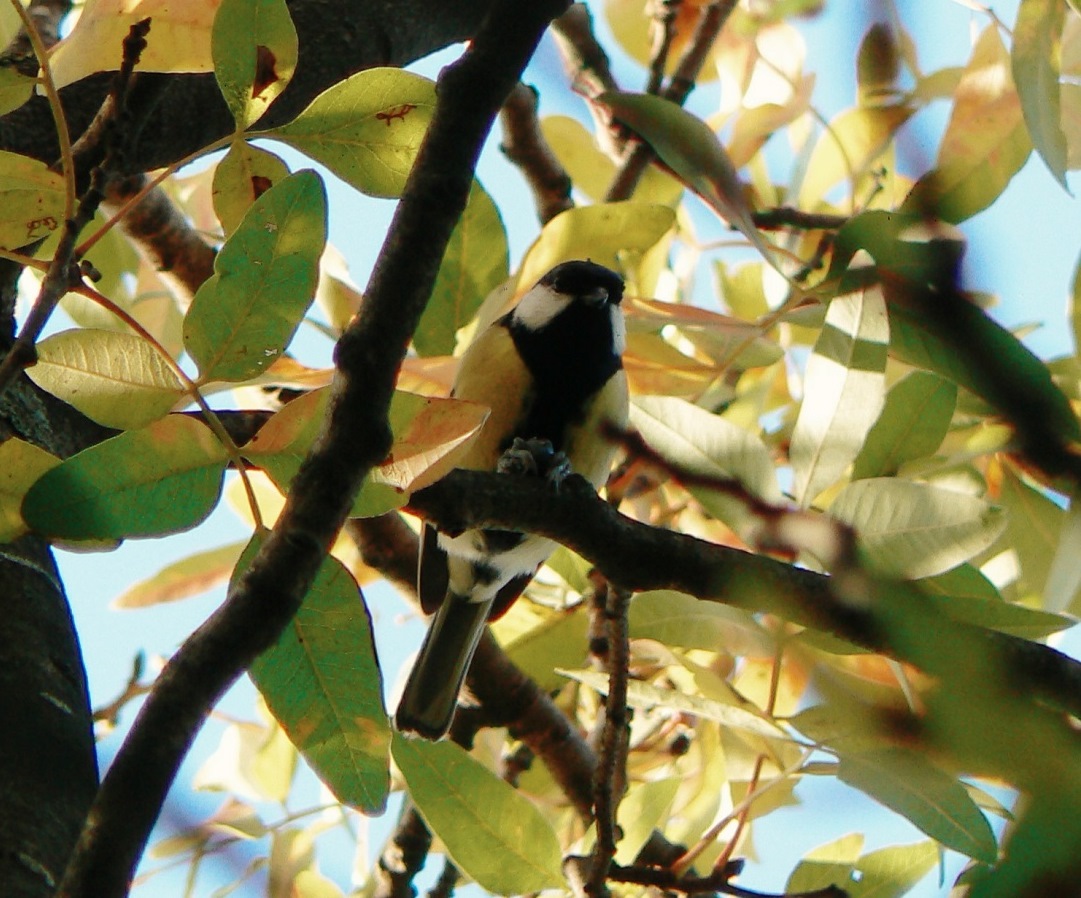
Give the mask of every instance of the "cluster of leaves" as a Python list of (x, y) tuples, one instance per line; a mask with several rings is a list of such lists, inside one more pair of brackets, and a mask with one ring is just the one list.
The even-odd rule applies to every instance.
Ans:
[[(1019, 459), (1011, 409), (987, 362), (1010, 371), (1065, 445), (1081, 437), (1071, 405), (1044, 365), (952, 283), (956, 238), (929, 223), (961, 222), (993, 203), (1035, 148), (1060, 183), (1081, 158), (1081, 134), (1073, 131), (1081, 50), (1081, 16), (1052, 0), (1024, 0), (1009, 48), (1004, 26), (989, 15), (964, 66), (925, 73), (899, 20), (871, 28), (856, 60), (856, 103), (826, 123), (817, 112), (792, 3), (736, 8), (709, 55), (723, 82), (723, 106), (706, 123), (661, 97), (608, 91), (593, 97), (597, 134), (569, 117), (544, 118), (540, 130), (571, 177), (581, 203), (548, 221), (513, 268), (498, 208), (478, 183), (448, 249), (392, 408), (394, 450), (363, 486), (352, 511), (360, 518), (394, 511), (451, 469), (486, 410), (444, 398), (457, 345), (556, 262), (586, 256), (625, 275), (633, 426), (662, 463), (629, 457), (619, 479), (623, 511), (637, 519), (820, 570), (836, 561), (808, 536), (776, 540), (775, 515), (826, 517), (854, 529), (865, 574), (917, 581), (930, 609), (947, 619), (1038, 641), (1067, 627), (1078, 610), (1077, 519), (1061, 498), (1074, 487)], [(110, 221), (99, 224), (87, 257), (105, 277), (63, 300), (77, 327), (39, 341), (31, 379), (118, 435), (65, 461), (15, 438), (0, 445), (0, 535), (10, 540), (31, 529), (60, 544), (103, 545), (197, 527), (220, 501), (227, 467), (242, 472), (234, 488), (253, 525), (252, 541), (191, 558), (130, 591), (121, 604), (140, 605), (182, 597), (250, 561), (324, 418), (331, 371), (301, 364), (290, 348), (305, 319), (333, 339), (363, 302), (326, 243), (326, 189), (313, 170), (293, 171), (265, 146), (292, 146), (368, 196), (400, 193), (436, 102), (431, 81), (398, 69), (369, 69), (334, 85), (287, 125), (260, 131), (258, 119), (290, 81), (298, 39), (282, 0), (226, 0), (193, 7), (183, 22), (156, 3), (145, 69), (214, 72), (237, 125), (233, 135), (200, 151), (227, 150), (207, 174), (166, 184), (194, 224), (221, 240), (212, 275), (189, 302), (134, 254)], [(1039, 780), (1031, 770), (1055, 745), (1037, 729), (1027, 755), (1009, 760), (971, 747), (960, 734), (1010, 728), (1017, 702), (944, 705), (956, 721), (925, 744), (895, 724), (935, 707), (936, 683), (919, 671), (814, 630), (668, 590), (637, 594), (630, 605), (632, 724), (616, 863), (631, 864), (656, 831), (688, 847), (685, 866), (722, 866), (748, 845), (753, 822), (790, 803), (803, 777), (833, 776), (908, 818), (928, 840), (867, 853), (855, 836), (813, 850), (790, 874), (788, 892), (842, 885), (852, 894), (901, 894), (936, 865), (942, 847), (970, 857), (973, 882), (1000, 862), (988, 816), (1012, 816), (973, 776), (988, 772), (1026, 790), (1039, 809), (1019, 843), (1079, 845), (1077, 826), (1048, 811), (1081, 794), (1081, 767), (1072, 753)], [(381, 813), (391, 788), (404, 789), (459, 870), (496, 895), (566, 887), (560, 859), (588, 852), (593, 837), (554, 778), (538, 764), (510, 785), (497, 775), (506, 732), (486, 731), (473, 748), (405, 741), (391, 734), (368, 616), (355, 587), (374, 577), (341, 539), (288, 632), (250, 671), (270, 715), (230, 729), (203, 783), (238, 792), (204, 827), (167, 847), (202, 854), (231, 840), (271, 837), (274, 876), (304, 896), (341, 894), (317, 869), (314, 842), (327, 820), (267, 824), (254, 801), (286, 802), (299, 752), (343, 806)], [(597, 724), (609, 678), (589, 668), (588, 563), (560, 549), (523, 602), (493, 628), (505, 651), (585, 733)], [(62, 176), (32, 159), (0, 153), (0, 247), (10, 253), (58, 228), (69, 189)], [(135, 18), (92, 3), (50, 62), (60, 85), (101, 69)], [(897, 170), (895, 137), (912, 115), (942, 99), (953, 105), (933, 168), (913, 179)], [(210, 410), (210, 397), (231, 389), (243, 405), (261, 385), (302, 391), (239, 446)], [(694, 195), (741, 232), (761, 258), (734, 265), (701, 232)], [(630, 196), (604, 202), (623, 147), (643, 140), (661, 159)], [(953, 291), (966, 306), (973, 354), (962, 353), (926, 310), (927, 293)], [(613, 0), (605, 9), (625, 50), (652, 65), (641, 4)], [(763, 237), (754, 214), (785, 205), (798, 210), (780, 239)], [(33, 85), (1, 72), (0, 113), (21, 105)], [(682, 4), (672, 48), (689, 39), (699, 4)], [(1071, 398), (1081, 395), (1073, 359), (1053, 369)], [(1056, 864), (1015, 852), (1010, 877)], [(1009, 878), (986, 877), (981, 895), (1009, 894)], [(710, 292), (686, 272), (712, 272)]]

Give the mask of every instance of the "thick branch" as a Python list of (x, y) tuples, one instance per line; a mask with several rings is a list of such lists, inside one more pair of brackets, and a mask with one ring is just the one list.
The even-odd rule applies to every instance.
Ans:
[(339, 341), (328, 421), (297, 475), (281, 518), (247, 571), (237, 581), (224, 604), (186, 643), (166, 666), (104, 782), (58, 894), (62, 896), (122, 896), (180, 762), (211, 707), (259, 653), (270, 646), (293, 617), (347, 514), (353, 498), (369, 468), (384, 458), (390, 443), (387, 412), (401, 360), (431, 291), (446, 243), (467, 199), (481, 146), (504, 99), (516, 82), (549, 20), (563, 8), (557, 0), (522, 8), (511, 0), (502, 0), (485, 21), (471, 48), (441, 75), (436, 110), (376, 265), (361, 313)]

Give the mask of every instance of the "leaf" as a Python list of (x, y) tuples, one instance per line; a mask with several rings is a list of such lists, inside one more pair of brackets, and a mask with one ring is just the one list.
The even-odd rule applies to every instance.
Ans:
[(166, 566), (150, 577), (132, 585), (113, 601), (110, 607), (114, 609), (130, 609), (147, 607), (177, 601), (201, 594), (228, 580), (244, 547), (245, 542), (239, 542), (196, 553)]
[(1014, 28), (1011, 56), (1012, 70), (1024, 117), (1033, 145), (1063, 189), (1069, 191), (1066, 179), (1067, 155), (1066, 139), (1061, 126), (1059, 73), (1058, 64), (1062, 31), (1066, 10), (1064, 0), (1021, 0)]
[(141, 53), (138, 70), (149, 72), (208, 72), (212, 70), (211, 31), (217, 4), (209, 2), (187, 2), (178, 4), (173, 0), (87, 0), (70, 35), (58, 44), (50, 54), (50, 65), (57, 88), (61, 88), (96, 72), (118, 70), (122, 59), (122, 44), (132, 25), (148, 17), (152, 18), (152, 29), (146, 49)]
[(326, 240), (326, 197), (322, 181), (314, 171), (306, 170), (287, 177), (258, 198), (215, 259), (215, 274), (198, 289), (184, 322), (184, 345), (199, 366), (201, 380), (241, 381), (259, 374), (281, 355), (313, 299), (318, 277), (318, 262)]
[(873, 478), (850, 483), (840, 491), (829, 508), (829, 516), (855, 528), (860, 543), (876, 571), (890, 576), (918, 578), (939, 574), (971, 558), (991, 545), (1007, 525), (1003, 510), (975, 497), (925, 484), (889, 478)]
[(616, 119), (637, 133), (654, 151), (662, 162), (689, 188), (697, 194), (723, 219), (746, 236), (767, 261), (773, 261), (773, 251), (754, 224), (735, 168), (713, 131), (707, 124), (675, 103), (658, 96), (607, 91), (597, 96), (596, 101), (608, 106)]
[[(12, 68), (7, 67), (0, 69), (0, 116), (5, 115), (9, 112), (22, 106), (31, 96), (36, 83), (35, 79), (24, 75)], [(7, 46), (6, 42), (0, 45)]]
[(451, 236), (442, 260), (430, 298), (413, 337), (414, 346), (420, 356), (453, 355), (456, 343), (456, 331), (471, 320), (488, 294), (507, 279), (509, 272), (509, 254), (506, 232), (498, 209), (478, 182), (474, 181), (467, 205)]
[(431, 830), (443, 841), (453, 862), (487, 891), (499, 895), (518, 895), (550, 888), (566, 888), (562, 873), (560, 848), (552, 828), (531, 802), (453, 743), (447, 741), (434, 743), (394, 736), (392, 754), (408, 786), (409, 794)]
[(549, 269), (564, 261), (586, 258), (616, 270), (621, 270), (620, 257), (623, 253), (644, 253), (659, 243), (675, 224), (675, 213), (670, 207), (634, 202), (620, 202), (577, 207), (561, 212), (545, 225), (540, 236), (527, 251), (522, 262), (518, 283), (520, 290), (532, 287)]
[(785, 893), (807, 893), (833, 886), (847, 890), (853, 882), (852, 874), (864, 843), (864, 835), (853, 833), (811, 850), (805, 855), (790, 875), (786, 884)]
[(1061, 528), (1044, 591), (1044, 605), (1050, 612), (1069, 612), (1076, 615), (1078, 610), (1075, 599), (1081, 586), (1081, 566), (1076, 563), (1081, 554), (1081, 497), (1075, 487), (1070, 496), (1070, 504)]
[(585, 613), (553, 609), (531, 602), (515, 602), (507, 613), (492, 625), (494, 634), (511, 661), (545, 690), (558, 690), (564, 683), (563, 678), (556, 673), (556, 669), (582, 665), (585, 661), (588, 642), (588, 622)]
[(934, 841), (925, 841), (909, 845), (896, 845), (865, 853), (856, 864), (856, 881), (845, 886), (849, 898), (899, 898), (907, 893), (929, 872), (940, 862), (940, 849)]
[(774, 639), (756, 620), (751, 613), (713, 602), (703, 601), (687, 594), (669, 590), (654, 590), (635, 594), (629, 610), (630, 634), (632, 638), (648, 638), (658, 640), (666, 645), (715, 651), (726, 650), (735, 655), (768, 656), (774, 649)]
[(141, 427), (165, 416), (188, 393), (174, 371), (148, 342), (136, 334), (92, 329), (75, 329), (56, 334), (37, 344), (38, 362), (26, 372), (38, 386), (68, 403), (93, 420), (107, 427), (130, 430)]
[(285, 802), (288, 796), (296, 767), (296, 752), (280, 726), (272, 722), (267, 726), (245, 722), (229, 725), (223, 733), (217, 749), (203, 762), (193, 779), (192, 786), (199, 790), (228, 792), (251, 800)]
[[(662, 708), (689, 714), (715, 721), (727, 727), (766, 738), (785, 738), (787, 733), (766, 717), (740, 706), (660, 687), (639, 680), (631, 680), (628, 684), (627, 703), (629, 707), (644, 709)], [(560, 670), (564, 676), (587, 685), (602, 695), (607, 695), (609, 684), (608, 674), (585, 670)]]
[(861, 791), (905, 817), (921, 830), (945, 846), (987, 863), (994, 863), (997, 856), (997, 846), (990, 825), (961, 784), (918, 754), (899, 748), (884, 748), (871, 751), (841, 755), (838, 776), (841, 781)]
[[(382, 813), (389, 789), (390, 726), (382, 700), (382, 683), (367, 607), (353, 578), (338, 561), (329, 555), (323, 562), (300, 610), (272, 647), (257, 658), (248, 671), (272, 714), (321, 780), (339, 800), (367, 813)], [(236, 568), (240, 572), (249, 565), (261, 541), (256, 536)]]
[(963, 221), (990, 205), (1002, 192), (1027, 159), (1032, 148), (1019, 98), (1010, 73), (1010, 59), (993, 22), (981, 34), (954, 94), (954, 106), (939, 150), (935, 169), (921, 177), (905, 201), (903, 210), (924, 216), (931, 215), (953, 223)]
[[(325, 388), (308, 392), (290, 402), (267, 422), (250, 442), (241, 448), (241, 454), (253, 464), (265, 471), (283, 495), (287, 494), (291, 483), (314, 441), (322, 429), (330, 389)], [(381, 514), (399, 507), (407, 500), (405, 494), (383, 483), (376, 483), (370, 474), (364, 481), (351, 509), (351, 516), (361, 517)]]
[(802, 507), (808, 507), (823, 490), (837, 481), (858, 454), (869, 431), (883, 407), (885, 392), (885, 371), (889, 333), (885, 302), (880, 289), (871, 287), (857, 293), (836, 298), (830, 302), (825, 322), (806, 367), (803, 388), (803, 399), (791, 437), (790, 454), (794, 477), (793, 494)]
[(916, 371), (910, 373), (892, 387), (887, 394), (882, 412), (871, 428), (853, 464), (852, 480), (893, 475), (907, 462), (931, 456), (939, 447), (949, 428), (956, 404), (957, 391), (956, 384), (928, 372)]
[(1042, 492), (1019, 477), (1009, 465), (1003, 465), (999, 500), (1007, 513), (1007, 541), (1016, 554), (1021, 568), (1020, 584), (1025, 593), (1041, 597), (1049, 575), (1066, 514), (1063, 508)]
[(668, 777), (662, 779), (633, 784), (619, 805), (617, 811), (617, 823), (622, 834), (618, 843), (614, 860), (617, 864), (626, 865), (633, 864), (642, 848), (655, 832), (663, 831), (678, 790), (684, 781), (678, 777)]
[(359, 72), (336, 84), (321, 94), (294, 120), (262, 135), (283, 141), (323, 165), (359, 191), (372, 196), (395, 197), (401, 193), (434, 108), (435, 86), (429, 79), (397, 68), (376, 67)]
[(257, 121), (288, 84), (296, 68), (298, 48), (297, 37), (285, 0), (221, 0), (213, 25), (211, 43), (215, 75), (227, 104), (241, 130)]
[(799, 208), (812, 209), (823, 201), (829, 190), (842, 180), (847, 180), (853, 190), (846, 191), (846, 196), (853, 192), (857, 180), (868, 173), (887, 148), (897, 131), (913, 114), (915, 108), (905, 105), (862, 106), (844, 110), (831, 121), (829, 126), (819, 137), (807, 165), (806, 174), (800, 187), (798, 204)]
[(276, 155), (253, 145), (243, 139), (232, 142), (228, 151), (215, 168), (213, 181), (212, 198), (214, 209), (226, 235), (233, 234), (254, 202), (273, 186), (288, 177), (289, 169), (285, 162)]
[(5, 212), (0, 218), (0, 249), (14, 250), (48, 236), (60, 227), (64, 212), (66, 191), (64, 178), (38, 160), (6, 151), (0, 151), (0, 202)]
[(15, 437), (9, 437), (0, 443), (0, 543), (12, 542), (30, 529), (24, 521), (21, 508), (26, 494), (32, 485), (48, 471), (61, 463), (60, 459), (32, 444)]
[(208, 428), (195, 418), (171, 414), (143, 429), (128, 431), (74, 455), (46, 473), (29, 492), (23, 505), (23, 515), (32, 529), (47, 536), (75, 540), (158, 536), (191, 528), (207, 517), (219, 499), (227, 455)]

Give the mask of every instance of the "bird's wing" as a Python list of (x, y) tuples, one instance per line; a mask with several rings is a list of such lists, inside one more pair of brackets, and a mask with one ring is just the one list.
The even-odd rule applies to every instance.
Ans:
[(449, 582), (449, 573), (447, 553), (439, 546), (437, 529), (429, 524), (424, 524), (422, 529), (418, 570), (418, 595), (423, 611), (429, 615), (434, 614), (441, 605), (446, 595)]

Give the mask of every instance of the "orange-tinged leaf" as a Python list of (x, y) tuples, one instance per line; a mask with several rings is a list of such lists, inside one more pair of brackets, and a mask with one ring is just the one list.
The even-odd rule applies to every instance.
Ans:
[(399, 391), (395, 395), (395, 409), (391, 410), (395, 439), (388, 459), (372, 472), (373, 479), (407, 492), (413, 492), (433, 483), (454, 468), (489, 415), (491, 410), (482, 405), (461, 400), (428, 398)]
[(212, 70), (211, 31), (220, 0), (200, 0), (196, 2), (178, 2), (174, 0), (87, 0), (79, 18), (70, 35), (54, 47), (50, 55), (50, 64), (57, 87), (63, 87), (96, 72), (118, 70), (122, 59), (122, 43), (132, 25), (148, 17), (153, 20), (147, 47), (140, 56), (139, 70), (158, 72), (207, 72)]
[(981, 35), (954, 94), (954, 107), (937, 157), (936, 168), (920, 179), (905, 202), (904, 209), (922, 215), (930, 213), (952, 223), (961, 221), (984, 209), (998, 197), (1029, 156), (1032, 146), (1025, 123), (1020, 99), (1011, 76), (1009, 55), (995, 25), (991, 23)]
[(239, 542), (196, 553), (164, 567), (152, 576), (129, 587), (111, 603), (111, 607), (117, 609), (133, 609), (173, 602), (199, 595), (227, 581), (246, 543)]

